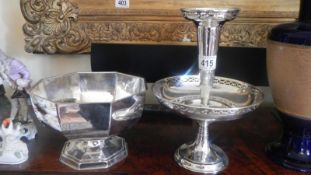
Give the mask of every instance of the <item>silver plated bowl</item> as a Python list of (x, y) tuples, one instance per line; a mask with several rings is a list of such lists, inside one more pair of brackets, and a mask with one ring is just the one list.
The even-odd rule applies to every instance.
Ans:
[(33, 87), (30, 93), (32, 104), (37, 118), (49, 126), (63, 133), (69, 139), (65, 144), (61, 154), (60, 161), (69, 166), (75, 169), (89, 169), (108, 168), (128, 157), (127, 145), (124, 139), (115, 135), (123, 130), (132, 126), (140, 119), (143, 109), (145, 90), (146, 92), (144, 79), (139, 77), (115, 72), (82, 73), (73, 73), (60, 76), (42, 79)]
[(209, 142), (208, 126), (211, 122), (233, 120), (240, 118), (246, 113), (255, 110), (260, 105), (264, 98), (263, 94), (261, 90), (249, 84), (237, 80), (220, 77), (215, 77), (213, 80), (213, 85), (210, 91), (210, 97), (207, 105), (202, 105), (201, 91), (200, 86), (200, 76), (190, 75), (192, 76), (176, 76), (163, 79), (156, 82), (153, 87), (153, 92), (159, 101), (164, 105), (185, 117), (190, 118), (197, 122), (199, 127), (196, 139), (191, 143), (184, 144), (177, 149), (174, 156), (177, 163), (181, 166), (194, 172), (207, 173), (217, 173), (225, 169), (228, 164), (228, 159), (225, 153), (217, 146)]

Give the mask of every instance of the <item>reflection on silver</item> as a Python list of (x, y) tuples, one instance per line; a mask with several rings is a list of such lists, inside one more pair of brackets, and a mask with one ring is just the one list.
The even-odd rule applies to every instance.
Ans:
[(174, 156), (176, 161), (180, 166), (192, 171), (202, 173), (217, 173), (225, 169), (228, 165), (228, 159), (225, 153), (216, 145), (210, 144), (209, 139), (208, 126), (211, 122), (218, 121), (222, 121), (238, 119), (245, 113), (255, 110), (263, 100), (263, 94), (260, 90), (253, 86), (243, 82), (227, 78), (217, 77), (214, 76), (216, 67), (218, 43), (221, 28), (225, 21), (231, 20), (237, 16), (239, 10), (235, 8), (191, 8), (182, 10), (184, 17), (195, 22), (198, 28), (198, 54), (200, 74), (196, 76), (177, 76), (163, 79), (156, 82), (153, 88), (153, 92), (157, 98), (161, 103), (174, 111), (194, 120), (198, 123), (199, 128), (195, 142), (188, 144), (184, 144), (177, 149)]
[(60, 160), (67, 165), (75, 169), (88, 169), (107, 168), (123, 160), (127, 155), (127, 148), (124, 139), (116, 136), (114, 136), (124, 129), (132, 126), (138, 121), (142, 114), (145, 91), (145, 83), (143, 78), (115, 72), (98, 72), (96, 73), (74, 73), (61, 76), (43, 79), (34, 86), (30, 93), (34, 110), (38, 119), (55, 129), (62, 132), (69, 139), (63, 149)]

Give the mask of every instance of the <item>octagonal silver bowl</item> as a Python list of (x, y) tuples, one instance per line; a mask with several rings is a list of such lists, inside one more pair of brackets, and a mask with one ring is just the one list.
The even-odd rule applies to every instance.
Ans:
[(134, 125), (140, 118), (142, 114), (146, 88), (144, 79), (140, 77), (130, 75), (116, 72), (82, 72), (78, 73), (73, 73), (60, 76), (42, 79), (31, 89), (30, 94), (33, 108), (38, 119), (56, 130), (60, 131), (69, 139), (64, 146), (59, 160), (73, 169), (89, 169), (108, 168), (121, 161), (126, 158), (128, 154), (126, 141), (123, 138), (116, 136), (121, 131)]

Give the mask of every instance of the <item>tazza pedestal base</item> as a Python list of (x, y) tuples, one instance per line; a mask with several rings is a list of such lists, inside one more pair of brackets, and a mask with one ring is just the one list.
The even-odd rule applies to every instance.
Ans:
[(175, 160), (178, 164), (180, 166), (191, 171), (201, 173), (205, 173), (214, 174), (218, 173), (222, 171), (227, 167), (229, 162), (228, 158), (223, 150), (217, 146), (212, 144), (210, 146), (210, 151), (206, 152), (204, 152), (201, 150), (195, 150), (192, 144), (188, 145), (189, 144), (183, 144), (183, 145), (179, 147), (176, 151), (174, 156)]

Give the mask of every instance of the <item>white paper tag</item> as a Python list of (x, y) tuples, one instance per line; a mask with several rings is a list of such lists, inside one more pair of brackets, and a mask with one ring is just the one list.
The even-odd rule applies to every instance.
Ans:
[(203, 56), (199, 57), (199, 69), (204, 70), (215, 70), (216, 68), (216, 60), (217, 56)]
[(129, 8), (129, 0), (115, 0), (115, 7), (118, 8)]

